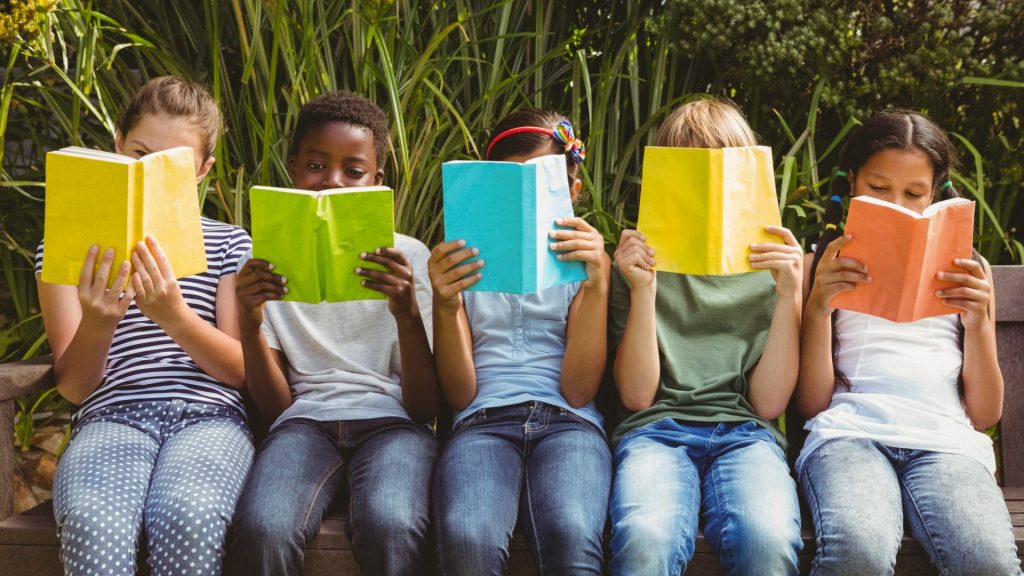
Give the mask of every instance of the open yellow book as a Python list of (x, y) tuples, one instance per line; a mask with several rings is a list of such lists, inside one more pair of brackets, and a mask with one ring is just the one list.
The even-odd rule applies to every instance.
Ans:
[(203, 239), (192, 148), (179, 147), (149, 154), (141, 159), (79, 147), (68, 147), (46, 154), (46, 189), (42, 278), (44, 282), (60, 284), (78, 284), (85, 255), (91, 245), (98, 244), (101, 250), (115, 248), (115, 263), (128, 259), (136, 243), (148, 236), (155, 237), (167, 255), (176, 276), (180, 278), (206, 271), (207, 263)]
[(657, 270), (676, 273), (699, 275), (726, 275), (752, 271), (748, 259), (751, 243), (782, 242), (780, 237), (766, 233), (764, 226), (781, 224), (770, 147), (756, 146), (715, 149), (668, 147), (646, 147), (644, 154), (638, 228), (647, 238), (647, 244), (656, 250)]

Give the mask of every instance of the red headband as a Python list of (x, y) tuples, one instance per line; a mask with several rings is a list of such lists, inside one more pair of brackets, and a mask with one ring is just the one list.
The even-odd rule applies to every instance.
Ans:
[(489, 158), (491, 152), (494, 146), (501, 140), (508, 136), (523, 133), (537, 133), (552, 136), (554, 130), (533, 126), (522, 126), (508, 129), (494, 137), (489, 145), (485, 155), (485, 159)]

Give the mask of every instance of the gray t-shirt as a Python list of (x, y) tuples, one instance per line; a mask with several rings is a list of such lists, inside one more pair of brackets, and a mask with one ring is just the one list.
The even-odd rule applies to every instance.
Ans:
[[(396, 323), (388, 308), (388, 301), (383, 299), (314, 304), (276, 301), (265, 303), (262, 329), (270, 347), (282, 351), (288, 360), (288, 376), (294, 403), (278, 417), (271, 429), (290, 418), (303, 417), (319, 421), (358, 420), (383, 417), (409, 418), (402, 402), (401, 379), (401, 363)], [(418, 304), (428, 340), (432, 339), (432, 291), (427, 272), (429, 251), (423, 243), (406, 235), (395, 234), (395, 247), (404, 254), (412, 266)]]

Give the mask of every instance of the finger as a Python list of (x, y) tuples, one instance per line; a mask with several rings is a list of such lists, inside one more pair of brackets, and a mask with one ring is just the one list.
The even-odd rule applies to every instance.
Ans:
[(128, 280), (131, 267), (127, 261), (123, 261), (119, 267), (118, 272), (114, 280), (109, 293), (116, 293), (120, 298), (120, 294), (124, 291), (126, 283)]
[(450, 270), (444, 274), (442, 278), (445, 284), (450, 285), (456, 284), (461, 279), (476, 272), (485, 265), (485, 261), (481, 259), (470, 263)]
[(939, 280), (956, 283), (981, 290), (988, 290), (990, 287), (984, 276), (980, 278), (972, 274), (959, 273), (953, 272), (945, 272), (939, 271), (936, 276)]
[(147, 236), (146, 240), (149, 248), (154, 258), (162, 277), (169, 279), (175, 278), (174, 272), (169, 260), (156, 238), (151, 236)]
[(446, 241), (434, 247), (435, 248), (431, 251), (430, 262), (440, 262), (451, 253), (466, 246), (466, 241), (461, 239)]
[(354, 272), (358, 275), (372, 280), (380, 284), (395, 285), (402, 282), (407, 282), (407, 279), (393, 273), (380, 271), (379, 270), (364, 268), (355, 268)]
[(147, 293), (144, 285), (142, 282), (140, 275), (137, 272), (131, 275), (131, 283), (133, 291), (135, 292), (137, 297), (140, 301), (145, 302), (147, 297)]
[(653, 256), (655, 253), (654, 249), (636, 237), (632, 237), (623, 242), (620, 243), (616, 250), (616, 252), (633, 249), (639, 249)]
[(580, 239), (585, 239), (594, 237), (596, 234), (591, 231), (582, 231), (570, 229), (566, 230), (559, 229), (557, 230), (553, 230), (548, 233), (549, 237), (553, 239), (563, 240)]
[(136, 243), (135, 252), (138, 257), (145, 272), (150, 277), (149, 280), (153, 285), (164, 277), (155, 259), (149, 249), (142, 241)]
[(123, 316), (127, 311), (135, 297), (135, 291), (133, 286), (129, 285), (119, 300), (118, 311)]
[(442, 270), (447, 271), (459, 265), (464, 261), (479, 255), (479, 249), (474, 247), (472, 248), (466, 248), (449, 253), (438, 262), (442, 269)]
[(654, 251), (642, 244), (635, 244), (625, 249), (616, 252), (615, 258), (617, 261), (623, 259), (630, 257), (634, 254), (639, 254), (652, 259), (654, 255)]
[(135, 268), (136, 274), (140, 277), (143, 288), (140, 292), (143, 292), (148, 295), (155, 293), (155, 285), (153, 279), (150, 274), (150, 270), (145, 265), (142, 259), (142, 255), (137, 251), (132, 254), (132, 261)]
[(411, 266), (408, 260), (402, 252), (396, 248), (390, 247), (382, 247), (377, 249), (376, 253), (393, 261), (404, 267)]
[(389, 298), (394, 296), (398, 289), (395, 286), (369, 280), (363, 280), (360, 284), (364, 287), (387, 295)]
[(594, 250), (574, 250), (572, 251), (557, 254), (556, 258), (561, 261), (579, 261), (596, 264), (600, 259), (600, 254)]
[(287, 284), (287, 278), (283, 276), (270, 272), (267, 270), (258, 270), (248, 275), (247, 282), (268, 282), (280, 286)]
[(115, 254), (114, 248), (107, 248), (104, 252), (97, 270), (96, 270), (92, 285), (94, 292), (101, 294), (106, 290), (108, 283), (107, 283), (111, 269)]
[(972, 259), (954, 259), (953, 264), (967, 271), (976, 278), (987, 280), (983, 265), (979, 262)]
[(825, 285), (830, 285), (840, 283), (870, 283), (872, 280), (871, 276), (869, 275), (854, 271), (841, 271), (824, 276), (820, 276), (817, 280), (821, 282)]
[(578, 231), (584, 231), (589, 232), (596, 231), (587, 221), (579, 217), (570, 217), (568, 218), (559, 218), (555, 220), (555, 225), (575, 228)]
[(791, 262), (795, 260), (799, 260), (799, 255), (789, 252), (766, 252), (764, 253), (753, 253), (748, 255), (749, 261), (753, 262), (773, 260), (784, 260), (787, 262)]
[(477, 273), (470, 276), (468, 276), (448, 286), (453, 289), (453, 292), (460, 292), (482, 280), (482, 273)]
[(844, 234), (830, 243), (823, 254), (822, 259), (835, 259), (842, 247), (849, 243), (852, 239), (852, 235), (848, 234)]
[(88, 249), (80, 272), (79, 287), (83, 288), (91, 286), (93, 282), (93, 277), (96, 267), (96, 262), (99, 251), (99, 245), (93, 244)]
[(946, 305), (968, 312), (976, 310), (979, 308), (978, 303), (973, 301), (961, 299), (942, 299), (942, 302)]
[(271, 271), (275, 268), (274, 264), (262, 259), (250, 258), (252, 259), (247, 260), (243, 266), (239, 271), (239, 275), (246, 273), (252, 273), (258, 271)]
[(802, 249), (798, 246), (792, 246), (787, 244), (773, 243), (755, 243), (750, 245), (750, 250), (753, 252), (770, 252), (768, 251), (782, 252), (790, 254), (797, 254), (801, 256), (803, 255)]
[(600, 249), (601, 247), (591, 240), (578, 239), (574, 240), (569, 240), (551, 243), (549, 243), (549, 249), (556, 251), (592, 250)]
[(645, 243), (647, 238), (644, 234), (637, 230), (633, 229), (623, 229), (620, 235), (620, 245), (630, 239), (636, 239), (642, 243)]
[[(393, 258), (389, 256), (377, 253), (367, 253), (365, 252), (360, 254), (360, 258), (368, 262), (372, 262), (379, 265), (393, 273), (399, 274), (403, 274), (407, 277), (411, 277), (411, 271), (406, 264), (397, 261)], [(358, 274), (359, 268), (356, 268)]]
[(785, 244), (792, 247), (799, 247), (799, 243), (791, 231), (785, 227), (773, 225), (769, 225), (764, 228), (768, 233), (782, 237)]
[(988, 300), (988, 293), (971, 288), (963, 287), (944, 289), (936, 291), (936, 296), (942, 298), (949, 298), (969, 300), (977, 302), (983, 302)]
[(868, 273), (868, 268), (864, 264), (857, 260), (845, 257), (840, 257), (830, 261), (826, 265), (819, 268), (818, 276), (837, 270), (855, 270), (864, 273)]

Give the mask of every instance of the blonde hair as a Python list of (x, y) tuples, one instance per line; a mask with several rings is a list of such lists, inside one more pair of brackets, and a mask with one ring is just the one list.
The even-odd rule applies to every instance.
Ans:
[(656, 138), (656, 145), (667, 147), (717, 148), (752, 146), (758, 145), (758, 141), (740, 109), (731, 100), (709, 97), (690, 101), (676, 108), (662, 124)]
[(118, 129), (123, 139), (128, 133), (136, 125), (143, 114), (165, 115), (185, 118), (198, 130), (203, 142), (203, 160), (212, 156), (222, 128), (222, 120), (218, 106), (207, 90), (200, 84), (174, 76), (164, 76), (155, 78), (147, 82), (136, 92), (118, 124)]

